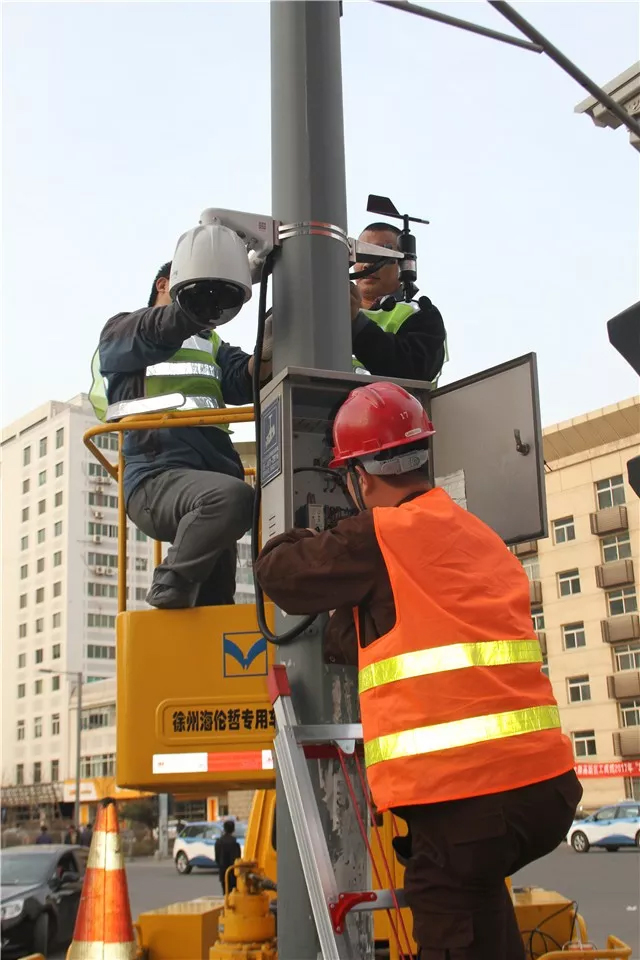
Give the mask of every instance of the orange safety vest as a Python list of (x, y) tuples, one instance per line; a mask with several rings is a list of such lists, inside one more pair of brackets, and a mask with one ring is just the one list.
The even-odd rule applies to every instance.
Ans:
[(397, 612), (394, 628), (366, 647), (359, 646), (359, 689), (367, 774), (375, 803), (381, 812), (390, 808), (452, 800), (510, 790), (560, 775), (575, 766), (570, 741), (561, 733), (558, 707), (549, 680), (541, 671), (542, 656), (531, 621), (528, 580), (520, 564), (496, 534), (480, 520), (456, 505), (442, 489), (435, 489), (398, 507), (373, 509), (376, 535), (389, 575)]

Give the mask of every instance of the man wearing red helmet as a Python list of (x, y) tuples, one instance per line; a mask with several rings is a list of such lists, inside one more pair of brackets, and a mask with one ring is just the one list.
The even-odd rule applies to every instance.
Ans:
[(541, 654), (530, 617), (528, 581), (520, 565), (496, 534), (477, 518), (456, 505), (443, 490), (430, 488), (428, 469), (428, 441), (435, 430), (418, 401), (394, 383), (377, 383), (353, 390), (334, 419), (334, 467), (347, 467), (349, 488), (361, 511), (321, 534), (295, 529), (267, 542), (255, 568), (258, 580), (269, 597), (289, 614), (314, 614), (336, 608), (324, 639), (329, 660), (357, 664), (367, 777), (379, 811), (392, 810), (407, 821), (409, 832), (394, 845), (406, 864), (405, 890), (423, 960), (524, 960), (525, 954), (505, 878), (555, 848), (566, 835), (583, 791), (575, 775), (571, 744), (561, 732), (558, 709), (548, 678), (541, 671)]

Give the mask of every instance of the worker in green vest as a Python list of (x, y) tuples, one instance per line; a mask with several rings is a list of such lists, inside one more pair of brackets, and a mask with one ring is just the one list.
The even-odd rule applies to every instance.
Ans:
[[(375, 273), (351, 284), (351, 310), (354, 371), (380, 376), (428, 381), (435, 384), (446, 358), (446, 333), (441, 313), (424, 295), (416, 302), (404, 303), (397, 262), (379, 267)], [(358, 239), (397, 251), (400, 230), (392, 224), (377, 222), (366, 227)], [(366, 264), (357, 264), (356, 270), (364, 270)]]
[[(231, 441), (228, 426), (210, 426), (125, 432), (124, 449), (124, 493), (128, 517), (149, 537), (172, 544), (163, 562), (156, 568), (146, 602), (159, 609), (234, 603), (237, 542), (250, 527), (253, 507), (253, 490), (244, 480), (243, 465)], [(194, 410), (246, 404), (252, 401), (253, 356), (223, 341), (212, 322), (199, 311), (186, 312), (170, 298), (170, 262), (163, 265), (155, 277), (147, 308), (116, 314), (105, 325), (92, 363), (93, 379), (90, 398), (99, 420), (117, 420), (129, 415), (166, 409)], [(265, 379), (271, 374), (272, 337), (268, 329), (263, 346), (261, 371)], [(239, 307), (224, 312), (236, 315)], [(217, 325), (231, 318), (226, 315)]]

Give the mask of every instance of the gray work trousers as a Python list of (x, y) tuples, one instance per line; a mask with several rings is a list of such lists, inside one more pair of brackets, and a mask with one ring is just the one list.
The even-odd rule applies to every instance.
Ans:
[(252, 488), (242, 480), (219, 473), (189, 469), (171, 469), (141, 483), (130, 496), (126, 511), (135, 525), (151, 538), (172, 544), (163, 562), (155, 568), (154, 582), (180, 586), (177, 576), (189, 586), (200, 584), (196, 606), (231, 604), (235, 593), (237, 541), (250, 529), (254, 498)]

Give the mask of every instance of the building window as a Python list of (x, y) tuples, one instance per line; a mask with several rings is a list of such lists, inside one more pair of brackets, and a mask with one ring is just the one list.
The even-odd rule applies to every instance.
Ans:
[(522, 566), (526, 573), (529, 581), (535, 581), (540, 579), (540, 566), (538, 556), (523, 558), (521, 561)]
[(53, 614), (52, 621), (52, 626), (54, 629), (61, 627), (61, 614), (62, 613), (58, 612)]
[(616, 476), (596, 482), (595, 487), (598, 506), (599, 509), (605, 509), (612, 506), (624, 504), (625, 500), (624, 482), (621, 474)]
[(41, 587), (36, 590), (35, 599), (36, 604), (40, 604), (40, 603), (44, 602), (44, 587)]
[(117, 434), (100, 434), (93, 438), (95, 445), (101, 449), (114, 451), (118, 451), (118, 438)]
[(60, 659), (61, 655), (61, 644), (54, 644), (52, 647), (52, 659)]
[(554, 543), (559, 544), (575, 540), (575, 528), (573, 516), (569, 516), (553, 521)]
[(41, 573), (44, 571), (45, 567), (45, 559), (42, 557), (37, 559), (37, 573)]
[(106, 659), (115, 660), (115, 647), (113, 646), (88, 644), (87, 649), (87, 657), (90, 659)]
[(19, 598), (19, 608), (22, 609), (26, 608), (27, 604), (27, 594), (22, 594)]
[(88, 465), (88, 475), (94, 477), (101, 477), (108, 478), (109, 475), (106, 469), (100, 464), (91, 461)]
[(115, 726), (116, 718), (116, 712), (115, 703), (108, 706), (87, 710), (82, 713), (81, 725), (83, 730), (92, 730)]
[(81, 763), (81, 774), (83, 778), (87, 778), (113, 776), (115, 773), (115, 754), (103, 754), (90, 757), (83, 757)]
[(60, 491), (55, 494), (54, 499), (54, 507), (59, 507), (62, 505), (63, 501), (63, 493), (64, 492)]
[(142, 542), (146, 542), (148, 539), (147, 535), (140, 530), (136, 528), (135, 534), (136, 538), (136, 540)]
[(54, 536), (56, 537), (61, 535), (62, 533), (62, 521), (57, 521), (54, 525)]
[(117, 525), (92, 522), (88, 522), (88, 535), (93, 536), (100, 536), (113, 538), (117, 538), (118, 534), (118, 529)]
[(596, 756), (596, 739), (594, 730), (588, 730), (586, 731), (579, 731), (572, 733), (575, 754), (576, 758), (582, 758)]
[(60, 551), (56, 551), (53, 555), (53, 566), (56, 567), (61, 565), (62, 563), (62, 552)]
[(148, 562), (147, 558), (137, 557), (135, 559), (135, 570), (139, 572), (146, 572), (148, 568)]
[(40, 439), (39, 444), (39, 457), (45, 456), (47, 452), (47, 438), (45, 437)]
[(23, 449), (23, 466), (28, 466), (31, 461), (31, 448), (32, 447), (28, 446)]
[(41, 767), (41, 763), (42, 762), (38, 761), (33, 763), (33, 783), (36, 784), (41, 783), (42, 777)]
[(63, 476), (63, 462), (58, 462), (55, 466), (55, 477), (58, 478), (62, 476)]
[(564, 624), (562, 627), (563, 645), (565, 650), (570, 650), (586, 646), (586, 636), (583, 622)]
[(52, 677), (52, 692), (59, 691), (60, 687), (60, 675), (56, 675)]
[(34, 738), (38, 739), (42, 737), (42, 716), (38, 716), (34, 718)]
[(62, 448), (64, 444), (64, 428), (60, 428), (56, 430), (56, 443), (55, 441), (56, 450)]
[(95, 628), (115, 628), (115, 616), (106, 614), (94, 613), (89, 613), (87, 616), (87, 626)]
[(16, 737), (19, 742), (25, 739), (25, 720), (17, 720), (17, 732)]
[(45, 485), (46, 481), (46, 470), (42, 471), (38, 474), (38, 485), (41, 486)]
[(578, 568), (573, 570), (565, 571), (557, 574), (558, 580), (559, 595), (563, 597), (581, 593), (579, 573)]
[(37, 542), (38, 544), (42, 544), (45, 540), (45, 530), (46, 529), (42, 528), (37, 531)]
[(18, 637), (21, 639), (26, 638), (27, 634), (27, 624), (25, 623), (21, 623), (23, 624), (19, 624), (18, 633)]
[(23, 652), (18, 655), (18, 667), (19, 669), (27, 667), (26, 666), (26, 653)]
[(603, 538), (601, 541), (602, 555), (604, 563), (613, 562), (631, 557), (631, 546), (629, 533), (625, 532)]
[(51, 733), (54, 737), (60, 734), (60, 714), (56, 713), (51, 715)]
[(58, 782), (59, 778), (59, 761), (59, 759), (51, 760), (51, 782)]
[(117, 555), (101, 553), (89, 552), (88, 555), (88, 562), (89, 566), (100, 566), (104, 567), (117, 568)]
[(623, 727), (633, 727), (640, 726), (640, 697), (635, 699), (626, 701), (620, 703), (620, 709), (621, 723)]
[(30, 488), (30, 481), (29, 479), (25, 479), (22, 483), (22, 493), (25, 494), (29, 492)]
[(29, 541), (28, 535), (26, 535), (21, 538), (20, 544), (21, 546), (21, 550), (25, 550), (28, 549), (28, 545)]
[(28, 576), (28, 566), (29, 565), (25, 564), (20, 566), (20, 579), (26, 579)]
[(615, 667), (617, 671), (640, 669), (640, 641), (637, 641), (618, 645), (614, 648), (615, 663)]
[(22, 518), (22, 522), (24, 522), (28, 521), (29, 517), (29, 507), (26, 507), (22, 509), (21, 518)]
[(89, 596), (117, 599), (117, 586), (114, 584), (87, 582), (87, 592)]
[(101, 676), (95, 676), (89, 675), (86, 680), (87, 683), (90, 683), (102, 681), (102, 680), (107, 679), (107, 677)]
[(542, 606), (535, 606), (531, 608), (531, 614), (534, 630), (537, 632), (543, 631), (545, 628), (544, 614)]
[(88, 502), (90, 506), (117, 508), (118, 506), (118, 500), (117, 496), (104, 494), (101, 492), (89, 492), (88, 497)]
[(26, 694), (26, 684), (22, 683), (17, 685), (17, 698), (20, 699), (25, 698)]
[(577, 703), (587, 701), (591, 699), (590, 683), (588, 674), (580, 676), (567, 678), (568, 696), (569, 703)]
[(136, 587), (136, 601), (145, 601), (148, 590), (145, 588)]
[(24, 785), (24, 764), (21, 763), (16, 765), (16, 785)]
[(43, 662), (43, 648), (39, 648), (35, 650), (35, 663), (38, 664)]
[(43, 691), (43, 679), (37, 679), (34, 683), (34, 695), (41, 695)]
[(53, 585), (53, 596), (58, 597), (62, 595), (62, 585), (61, 581), (56, 581)]
[(607, 592), (607, 603), (610, 616), (636, 612), (638, 608), (636, 590), (634, 586), (631, 586)]
[(44, 499), (38, 502), (38, 514), (41, 515), (45, 513), (46, 509), (46, 499)]
[(547, 677), (549, 677), (548, 655), (543, 654), (542, 664), (541, 668), (541, 672)]
[(35, 630), (36, 634), (43, 633), (44, 631), (44, 618), (38, 618), (35, 622)]

